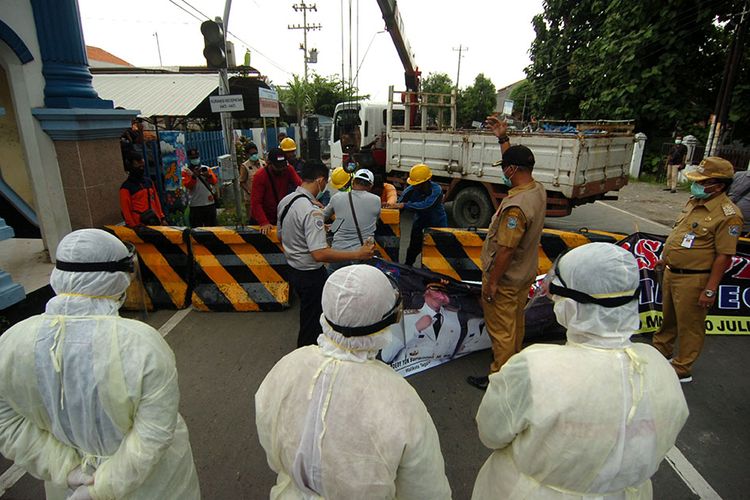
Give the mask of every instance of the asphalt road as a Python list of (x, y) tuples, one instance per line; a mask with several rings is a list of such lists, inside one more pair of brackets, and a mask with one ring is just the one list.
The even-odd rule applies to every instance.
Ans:
[[(264, 376), (276, 361), (295, 347), (298, 310), (295, 303), (290, 310), (279, 313), (202, 313), (189, 310), (165, 338), (176, 354), (180, 379), (181, 412), (187, 422), (204, 499), (266, 499), (275, 479), (268, 466), (256, 435), (254, 423), (253, 396)], [(747, 424), (750, 416), (750, 370), (745, 360), (750, 358), (750, 336), (727, 337), (709, 336), (702, 356), (694, 371), (695, 382), (683, 386), (691, 414), (677, 442), (678, 451), (669, 455), (679, 472), (666, 459), (653, 479), (655, 499), (719, 498), (739, 499), (748, 497), (750, 461), (750, 431)], [(469, 499), (477, 472), (489, 454), (478, 439), (474, 418), (483, 393), (465, 384), (466, 375), (485, 373), (490, 359), (490, 351), (482, 351), (408, 378), (423, 399), (438, 429), (448, 477), (456, 499)], [(663, 232), (663, 227), (655, 226), (601, 204), (578, 207), (572, 217), (550, 221), (550, 226), (571, 229), (582, 227), (628, 232), (636, 223), (640, 231)], [(0, 497), (4, 500), (43, 499), (43, 489), (38, 480), (24, 475)], [(158, 329), (173, 316), (175, 311), (160, 311), (149, 315), (147, 322)], [(5, 480), (14, 472), (8, 461), (0, 460), (0, 493)], [(542, 342), (562, 342), (559, 338), (536, 339)]]

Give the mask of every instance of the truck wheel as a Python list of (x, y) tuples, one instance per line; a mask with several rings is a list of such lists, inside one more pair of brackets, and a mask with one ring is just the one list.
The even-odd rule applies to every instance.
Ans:
[(483, 188), (474, 186), (462, 189), (455, 197), (453, 204), (453, 219), (457, 227), (472, 227), (483, 228), (488, 227), (494, 210), (491, 202), (486, 192)]

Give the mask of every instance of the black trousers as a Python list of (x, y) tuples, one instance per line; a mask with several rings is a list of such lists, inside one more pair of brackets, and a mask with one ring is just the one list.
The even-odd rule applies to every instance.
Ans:
[(323, 332), (320, 323), (320, 319), (322, 312), (322, 293), (328, 274), (325, 267), (314, 270), (303, 271), (295, 269), (290, 266), (288, 273), (289, 282), (300, 298), (300, 314), (297, 346), (316, 345), (317, 337)]
[(418, 256), (422, 251), (423, 235), (424, 226), (415, 220), (412, 226), (410, 236), (409, 244), (406, 255), (405, 264), (409, 266), (413, 266)]
[(193, 227), (217, 226), (217, 216), (215, 204), (195, 207), (190, 206), (189, 217), (190, 226)]

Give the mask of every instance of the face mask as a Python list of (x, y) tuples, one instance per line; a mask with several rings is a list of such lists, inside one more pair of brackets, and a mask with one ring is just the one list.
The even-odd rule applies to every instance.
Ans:
[(691, 193), (695, 198), (700, 199), (705, 199), (710, 197), (714, 193), (706, 193), (703, 185), (697, 183), (696, 181), (691, 184)]
[(675, 142), (675, 144), (681, 144), (682, 141), (678, 139), (676, 139)]
[(512, 183), (511, 178), (515, 173), (515, 172), (509, 177), (505, 174), (504, 169), (501, 169), (500, 174), (501, 174), (500, 181), (502, 183), (506, 186), (510, 188), (512, 187)]
[(256, 162), (259, 160), (259, 156), (258, 153), (256, 153), (251, 155), (250, 154), (249, 160), (250, 158), (250, 161)]
[(201, 165), (201, 161), (200, 158), (194, 158), (190, 159), (190, 164), (194, 166), (199, 166)]
[(575, 316), (577, 309), (576, 302), (571, 299), (565, 298), (559, 298), (555, 299), (553, 298), (554, 303), (553, 310), (558, 323), (565, 328), (568, 328), (571, 321)]
[(326, 185), (324, 185), (321, 189), (319, 185), (319, 191), (316, 196), (317, 201), (318, 200), (320, 200), (324, 197), (326, 190)]

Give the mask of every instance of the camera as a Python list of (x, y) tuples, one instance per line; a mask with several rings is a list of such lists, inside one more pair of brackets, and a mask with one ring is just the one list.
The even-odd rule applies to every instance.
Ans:
[(208, 173), (209, 169), (207, 166), (201, 166), (200, 171), (201, 175), (202, 174)]

